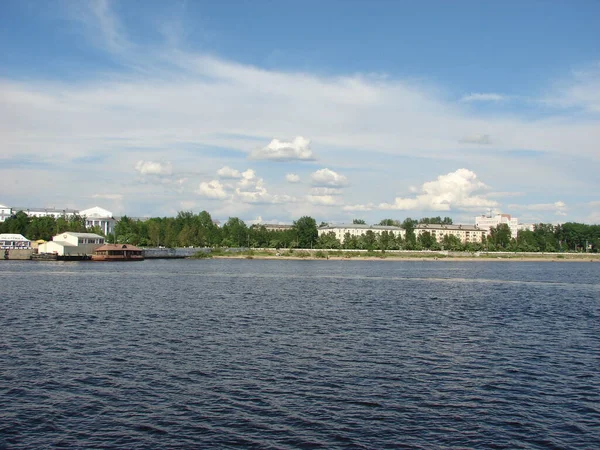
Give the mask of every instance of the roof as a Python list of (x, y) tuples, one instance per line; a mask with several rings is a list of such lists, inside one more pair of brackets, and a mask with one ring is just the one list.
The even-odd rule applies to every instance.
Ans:
[(67, 231), (65, 232), (60, 234), (54, 237), (59, 237), (65, 234), (66, 234), (80, 238), (89, 238), (100, 239), (104, 239), (104, 237), (94, 233), (87, 233), (73, 232)]
[(96, 249), (96, 251), (118, 250), (142, 251), (142, 249), (138, 247), (128, 244), (106, 244), (102, 246), (101, 246)]
[(26, 213), (34, 213), (38, 212), (43, 213), (57, 213), (76, 214), (80, 212), (77, 210), (66, 208), (61, 209), (57, 208), (42, 208), (20, 207), (14, 207), (13, 210), (17, 212), (22, 211)]
[(29, 240), (22, 235), (20, 234), (11, 234), (5, 233), (7, 234), (0, 234), (0, 240), (20, 241), (27, 241)]
[(4, 205), (0, 204), (0, 208), (3, 209), (10, 209), (9, 207)]
[(114, 217), (112, 212), (97, 206), (91, 208), (83, 210), (79, 212), (81, 216), (85, 216), (88, 218), (110, 218)]
[(423, 229), (427, 230), (428, 229), (437, 230), (470, 231), (485, 231), (473, 225), (458, 225), (436, 224), (419, 224), (414, 228), (419, 229)]
[(336, 229), (343, 228), (348, 229), (383, 230), (395, 231), (402, 230), (402, 227), (392, 226), (375, 225), (357, 224), (340, 224), (338, 225), (329, 225), (318, 228), (323, 230), (328, 229)]

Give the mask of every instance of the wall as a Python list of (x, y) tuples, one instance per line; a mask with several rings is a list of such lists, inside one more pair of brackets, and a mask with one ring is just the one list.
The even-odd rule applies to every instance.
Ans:
[[(9, 250), (2, 250), (0, 254), (0, 260), (4, 259), (13, 260), (29, 260), (34, 251), (33, 249), (11, 249)], [(8, 258), (6, 258), (6, 252), (8, 252)]]

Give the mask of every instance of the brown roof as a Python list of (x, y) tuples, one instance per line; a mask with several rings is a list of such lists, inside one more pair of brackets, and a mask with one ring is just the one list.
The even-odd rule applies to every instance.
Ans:
[(128, 244), (106, 244), (97, 248), (96, 251), (115, 250), (123, 250), (138, 251), (142, 251), (142, 249), (132, 245)]

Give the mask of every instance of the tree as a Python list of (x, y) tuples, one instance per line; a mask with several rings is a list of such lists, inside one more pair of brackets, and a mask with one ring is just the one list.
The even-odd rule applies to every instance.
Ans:
[(335, 232), (331, 231), (332, 232), (321, 234), (318, 239), (318, 244), (317, 244), (319, 248), (326, 248), (331, 249), (335, 248), (338, 249), (342, 246), (336, 236)]
[(244, 222), (240, 219), (236, 217), (230, 217), (224, 226), (223, 225), (224, 242), (226, 242), (228, 246), (234, 246), (241, 247), (247, 245), (249, 238), (248, 228)]
[(437, 243), (436, 239), (429, 231), (425, 231), (420, 234), (418, 238), (418, 242), (423, 248), (428, 249), (432, 249)]
[(308, 216), (304, 216), (299, 219), (293, 223), (293, 229), (295, 232), (298, 245), (301, 248), (310, 248), (316, 243), (318, 236), (317, 226), (314, 218)]
[(364, 225), (366, 224), (365, 220), (361, 219), (353, 219), (353, 224), (360, 224)]
[(509, 247), (511, 240), (511, 231), (508, 225), (504, 223), (502, 223), (490, 229), (490, 234), (487, 240), (497, 249), (506, 249)]
[(384, 226), (393, 226), (400, 227), (401, 225), (402, 224), (398, 221), (393, 219), (382, 219), (379, 223), (379, 225)]

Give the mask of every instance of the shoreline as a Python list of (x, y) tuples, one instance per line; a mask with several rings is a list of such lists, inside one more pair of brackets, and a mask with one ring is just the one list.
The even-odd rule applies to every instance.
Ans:
[(283, 260), (298, 261), (302, 260), (315, 261), (386, 261), (394, 262), (399, 261), (403, 262), (408, 261), (463, 262), (564, 262), (600, 262), (600, 255), (594, 257), (586, 256), (574, 256), (559, 258), (555, 256), (543, 256), (537, 257), (525, 256), (491, 257), (487, 256), (483, 257), (469, 256), (462, 257), (456, 256), (425, 257), (419, 256), (386, 256), (382, 257), (372, 256), (358, 256), (354, 257), (330, 256), (325, 258), (312, 256), (292, 256), (258, 255), (217, 255), (204, 258), (188, 258), (191, 259), (231, 259), (264, 260)]

